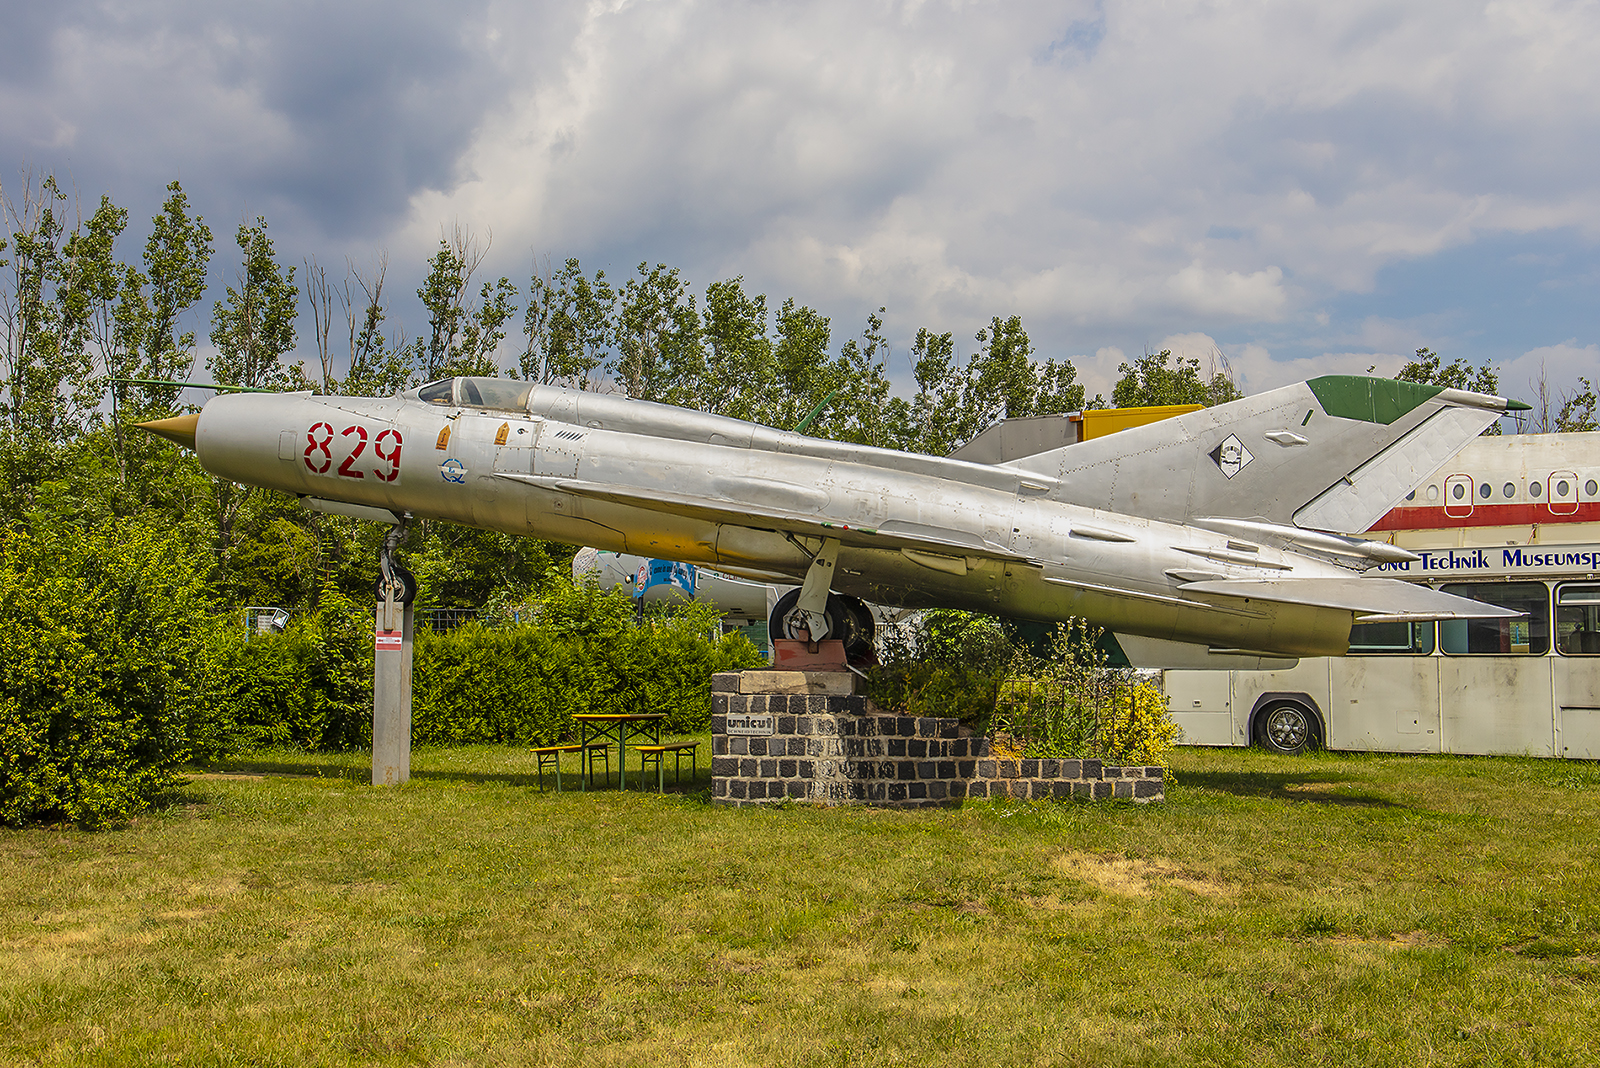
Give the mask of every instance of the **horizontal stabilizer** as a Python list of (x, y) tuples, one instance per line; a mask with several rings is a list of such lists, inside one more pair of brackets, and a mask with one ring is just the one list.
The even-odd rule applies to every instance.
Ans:
[(894, 550), (912, 549), (959, 557), (971, 557), (1025, 563), (1029, 560), (974, 533), (910, 522), (892, 521), (879, 527), (859, 527), (827, 520), (819, 516), (747, 501), (672, 492), (656, 488), (632, 487), (567, 478), (496, 472), (496, 477), (572, 495), (715, 522), (732, 523), (743, 527), (764, 528), (809, 537), (836, 539), (848, 546)]
[(1524, 614), (1481, 602), (1435, 591), (1427, 587), (1394, 579), (1351, 577), (1235, 579), (1189, 583), (1178, 588), (1185, 594), (1208, 594), (1292, 604), (1350, 610), (1358, 614), (1415, 619), (1515, 618)]
[(1238, 670), (1288, 670), (1299, 662), (1296, 658), (1233, 652), (1214, 652), (1203, 645), (1117, 633), (1115, 639), (1133, 667), (1163, 669)]

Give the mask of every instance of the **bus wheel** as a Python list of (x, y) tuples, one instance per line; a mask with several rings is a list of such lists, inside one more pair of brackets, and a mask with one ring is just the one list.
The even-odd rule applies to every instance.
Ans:
[(1290, 702), (1283, 702), (1271, 706), (1265, 710), (1257, 720), (1257, 742), (1267, 751), (1287, 755), (1297, 754), (1305, 751), (1315, 743), (1317, 726), (1313, 715), (1301, 704)]

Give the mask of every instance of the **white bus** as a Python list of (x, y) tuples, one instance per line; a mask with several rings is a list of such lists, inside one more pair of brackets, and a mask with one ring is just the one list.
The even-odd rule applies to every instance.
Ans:
[(1188, 745), (1259, 745), (1277, 752), (1297, 752), (1312, 745), (1341, 750), (1475, 754), (1514, 754), (1600, 760), (1600, 433), (1480, 438), (1372, 529), (1419, 554), (1421, 560), (1386, 566), (1372, 573), (1421, 581), (1451, 593), (1526, 612), (1524, 619), (1361, 624), (1353, 628), (1350, 652), (1345, 657), (1308, 659), (1282, 671), (1166, 671), (1162, 678), (1171, 711)]

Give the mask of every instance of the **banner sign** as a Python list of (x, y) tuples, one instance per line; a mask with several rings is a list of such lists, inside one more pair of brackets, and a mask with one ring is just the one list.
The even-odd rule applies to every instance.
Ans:
[(696, 581), (696, 569), (693, 565), (676, 561), (651, 559), (641, 565), (635, 578), (633, 596), (637, 598), (653, 587), (665, 585), (681, 591), (689, 597), (694, 596)]
[(1541, 544), (1449, 549), (1411, 549), (1420, 556), (1421, 560), (1382, 563), (1366, 573), (1375, 576), (1424, 579), (1481, 576), (1556, 576), (1600, 572), (1600, 544), (1541, 545)]

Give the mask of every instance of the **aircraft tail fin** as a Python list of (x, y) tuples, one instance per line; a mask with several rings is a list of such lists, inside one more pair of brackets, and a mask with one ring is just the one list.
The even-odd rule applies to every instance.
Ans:
[(1015, 460), (1008, 466), (1061, 479), (1051, 495), (1061, 500), (1164, 521), (1189, 522), (1199, 517), (1244, 519), (1308, 530), (1354, 533), (1366, 530), (1475, 436), (1508, 411), (1525, 410), (1528, 405), (1498, 397), (1416, 383), (1350, 376), (1324, 376), (1252, 397)]

